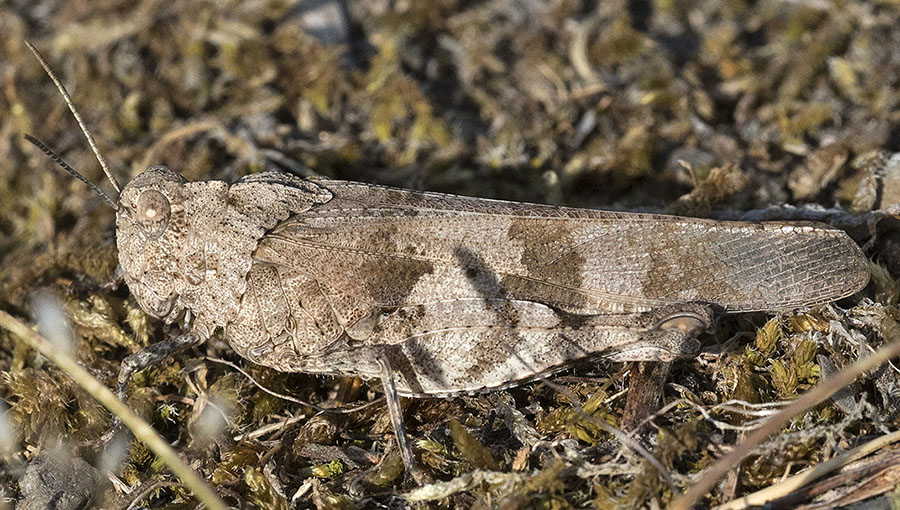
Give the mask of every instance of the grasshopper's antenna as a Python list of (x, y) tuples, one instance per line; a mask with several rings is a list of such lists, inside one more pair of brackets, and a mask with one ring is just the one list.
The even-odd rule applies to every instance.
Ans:
[[(35, 56), (45, 71), (53, 81), (76, 120), (101, 166), (106, 176), (113, 186), (117, 194), (121, 194), (121, 187), (111, 172), (94, 139), (88, 130), (80, 115), (76, 109), (70, 96), (65, 88), (50, 68), (47, 62), (33, 44), (26, 40), (25, 44)], [(47, 153), (46, 145), (42, 149), (41, 145), (37, 146)], [(61, 161), (57, 155), (57, 162)], [(83, 176), (78, 178), (84, 180)]]
[(24, 138), (37, 147), (61, 167), (73, 176), (87, 185), (101, 196), (101, 198), (109, 204), (114, 210), (118, 211), (118, 207), (114, 201), (104, 192), (97, 186), (81, 174), (75, 170), (61, 157), (48, 147), (42, 142), (31, 135), (25, 134)]

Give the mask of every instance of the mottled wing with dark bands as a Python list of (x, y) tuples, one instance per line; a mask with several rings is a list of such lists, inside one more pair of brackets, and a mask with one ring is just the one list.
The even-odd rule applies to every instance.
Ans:
[(403, 190), (342, 181), (315, 181), (335, 194), (333, 199), (288, 220), (262, 239), (254, 256), (258, 261), (288, 266), (369, 305), (386, 309), (450, 299), (499, 298), (535, 301), (575, 314), (646, 311), (665, 304), (696, 302), (712, 304), (729, 311), (778, 311), (833, 301), (856, 292), (868, 282), (867, 261), (857, 245), (841, 231), (817, 223), (727, 222), (659, 215), (625, 213), (535, 205)]

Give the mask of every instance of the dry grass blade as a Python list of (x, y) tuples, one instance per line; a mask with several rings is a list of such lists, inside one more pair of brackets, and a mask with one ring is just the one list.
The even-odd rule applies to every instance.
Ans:
[(0, 311), (0, 327), (5, 328), (20, 338), (30, 346), (48, 358), (73, 378), (83, 389), (94, 397), (122, 421), (132, 432), (137, 439), (141, 441), (168, 466), (171, 471), (181, 480), (206, 507), (212, 510), (225, 510), (227, 507), (195, 471), (191, 469), (156, 431), (115, 396), (110, 390), (91, 375), (70, 356), (61, 350), (54, 348), (53, 344), (31, 329), (25, 323), (3, 311)]
[(879, 450), (892, 443), (900, 441), (900, 431), (896, 431), (882, 436), (834, 457), (810, 470), (791, 477), (774, 485), (719, 506), (714, 510), (742, 510), (749, 507), (760, 506), (770, 501), (787, 495), (799, 488), (867, 455)]
[(770, 435), (778, 431), (792, 418), (807, 409), (823, 401), (864, 373), (884, 363), (900, 354), (900, 339), (893, 337), (886, 332), (889, 342), (873, 354), (847, 367), (802, 395), (789, 406), (774, 415), (710, 468), (703, 475), (690, 489), (674, 500), (669, 508), (673, 510), (686, 510), (691, 508), (730, 470), (736, 466)]

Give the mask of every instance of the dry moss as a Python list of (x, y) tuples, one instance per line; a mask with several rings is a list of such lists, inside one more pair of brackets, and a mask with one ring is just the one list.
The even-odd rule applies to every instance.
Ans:
[[(125, 289), (100, 292), (116, 265), (112, 211), (80, 184), (49, 169), (52, 164), (20, 138), (27, 131), (50, 143), (74, 166), (99, 183), (97, 166), (55, 90), (21, 43), (26, 36), (43, 50), (69, 89), (121, 181), (154, 164), (166, 164), (191, 179), (233, 179), (265, 168), (464, 194), (592, 207), (639, 208), (715, 216), (730, 208), (744, 210), (785, 202), (839, 203), (856, 211), (891, 210), (896, 189), (889, 151), (894, 150), (900, 93), (898, 9), (893, 3), (761, 2), (417, 2), (348, 2), (351, 25), (330, 27), (343, 44), (324, 43), (305, 30), (313, 18), (302, 4), (272, 0), (249, 3), (96, 2), (78, 1), (0, 6), (0, 72), (0, 308), (27, 317), (33, 292), (44, 287), (64, 298), (83, 363), (111, 386), (123, 357), (168, 333), (139, 309)], [(145, 371), (130, 382), (131, 401), (213, 481), (253, 508), (282, 508), (301, 486), (300, 506), (350, 508), (390, 503), (405, 487), (383, 405), (345, 415), (316, 415), (312, 409), (275, 399), (204, 356), (241, 360), (216, 338), (170, 362)], [(608, 437), (593, 420), (618, 424), (628, 380), (614, 363), (582, 363), (561, 383), (582, 401), (588, 420), (566, 396), (538, 384), (504, 391), (517, 416), (491, 411), (499, 401), (479, 397), (407, 404), (407, 422), (421, 465), (441, 486), (431, 504), (437, 507), (643, 507), (666, 504), (673, 495), (652, 466)], [(705, 468), (774, 402), (791, 399), (823, 378), (819, 355), (841, 368), (898, 327), (896, 222), (881, 221), (860, 238), (873, 262), (873, 285), (843, 303), (846, 313), (828, 307), (771, 317), (724, 317), (714, 335), (704, 338), (709, 354), (677, 364), (663, 403), (684, 399), (654, 419), (652, 431), (637, 437), (681, 483)], [(809, 411), (783, 431), (791, 445), (774, 438), (745, 463), (732, 493), (718, 488), (705, 503), (713, 504), (775, 481), (896, 423), (897, 371), (885, 370), (862, 380), (848, 395), (856, 415), (830, 403)], [(83, 392), (4, 332), (0, 332), (0, 393), (20, 434), (14, 466), (63, 437), (86, 454), (105, 429), (109, 417)], [(280, 373), (248, 365), (251, 375), (267, 387), (318, 404), (343, 404), (377, 397), (355, 382)], [(146, 450), (136, 444), (120, 476), (131, 486), (167, 478)], [(201, 442), (196, 423), (209, 407), (225, 408), (230, 422)], [(305, 417), (297, 423), (235, 444), (230, 436), (288, 419), (288, 413)], [(310, 457), (306, 445), (332, 446), (351, 462)], [(180, 490), (162, 489), (152, 496), (164, 504), (190, 506)], [(1, 467), (0, 491), (17, 495), (14, 470)]]

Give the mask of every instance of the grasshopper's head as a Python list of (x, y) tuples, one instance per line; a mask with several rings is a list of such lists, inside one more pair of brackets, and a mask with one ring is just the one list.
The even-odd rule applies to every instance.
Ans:
[(147, 169), (123, 188), (118, 199), (116, 216), (117, 244), (120, 264), (123, 270), (126, 283), (141, 307), (151, 315), (171, 321), (181, 312), (178, 300), (183, 271), (182, 264), (188, 240), (185, 225), (184, 190), (186, 180), (178, 174), (163, 166), (155, 166)]
[[(195, 329), (206, 335), (215, 327), (224, 326), (237, 312), (238, 301), (244, 289), (241, 283), (249, 268), (250, 253), (255, 245), (253, 234), (239, 239), (234, 234), (219, 248), (217, 237), (219, 227), (223, 224), (220, 213), (226, 206), (228, 184), (218, 181), (191, 184), (178, 174), (162, 166), (152, 166), (122, 188), (114, 176), (64, 87), (35, 47), (26, 41), (27, 45), (55, 84), (88, 141), (104, 173), (117, 194), (115, 200), (77, 171), (43, 143), (28, 134), (24, 136), (50, 157), (65, 170), (89, 186), (116, 211), (119, 260), (126, 282), (141, 307), (150, 314), (170, 322), (179, 318), (184, 309), (192, 310)], [(227, 266), (238, 254), (245, 263)], [(224, 222), (226, 226), (240, 226), (240, 218), (232, 218), (232, 223)], [(219, 274), (226, 274), (228, 278), (216, 279)], [(205, 322), (200, 321), (201, 315), (205, 316)]]

